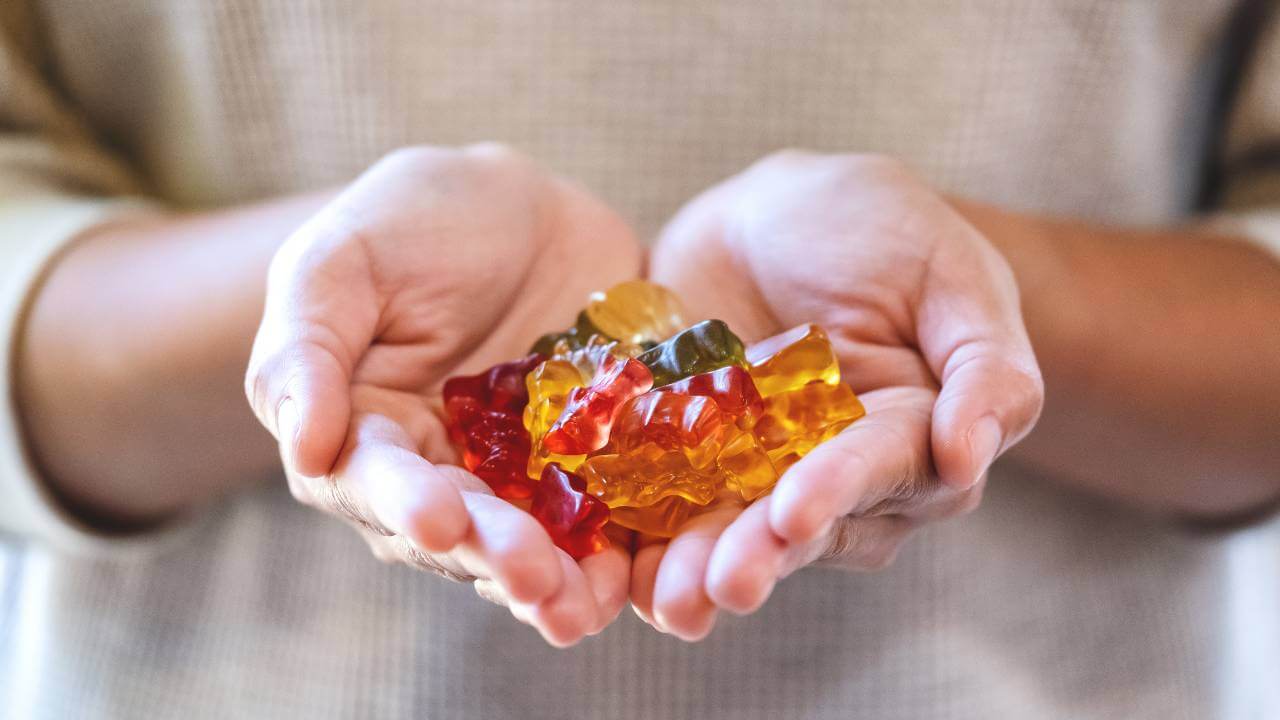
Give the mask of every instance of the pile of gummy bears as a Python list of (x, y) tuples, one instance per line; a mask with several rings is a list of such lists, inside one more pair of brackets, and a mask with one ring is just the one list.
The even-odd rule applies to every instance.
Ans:
[(499, 497), (524, 504), (560, 547), (578, 560), (609, 546), (603, 527), (609, 523), (656, 536), (671, 536), (687, 519), (724, 502), (747, 503), (769, 491), (788, 466), (865, 414), (861, 403), (848, 385), (841, 383), (838, 363), (825, 332), (815, 324), (803, 325), (746, 348), (723, 321), (707, 320), (687, 327), (678, 299), (664, 287), (643, 281), (630, 281), (593, 295), (571, 329), (539, 338), (527, 357), (494, 366), (480, 375), (450, 378), (443, 387), (446, 425), (467, 469), (485, 481)]

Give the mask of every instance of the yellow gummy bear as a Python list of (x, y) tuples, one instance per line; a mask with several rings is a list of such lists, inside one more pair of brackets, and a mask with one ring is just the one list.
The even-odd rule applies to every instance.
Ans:
[(588, 491), (605, 502), (610, 508), (627, 507), (647, 507), (671, 497), (679, 497), (698, 505), (707, 505), (715, 496), (724, 478), (713, 467), (703, 470), (693, 467), (682, 452), (675, 450), (655, 453), (642, 451), (623, 455), (608, 453), (591, 456), (579, 467), (578, 472), (586, 482)]
[(724, 475), (724, 484), (727, 489), (737, 493), (743, 500), (752, 501), (768, 491), (777, 483), (779, 475), (767, 453), (753, 433), (742, 431), (726, 443), (717, 458), (717, 465)]
[(585, 455), (563, 456), (542, 449), (542, 439), (558, 419), (563, 411), (570, 391), (585, 384), (584, 376), (575, 365), (565, 360), (552, 359), (543, 362), (527, 375), (525, 381), (529, 396), (529, 401), (524, 411), (523, 424), (530, 434), (531, 450), (527, 473), (532, 478), (539, 479), (544, 466), (551, 462), (559, 462), (566, 470), (573, 471), (584, 461)]
[(780, 474), (819, 444), (838, 433), (865, 413), (864, 407), (848, 385), (840, 383), (813, 382), (799, 389), (766, 398), (764, 413), (754, 427), (755, 434), (776, 469)]
[(619, 526), (647, 534), (662, 537), (673, 537), (678, 528), (692, 516), (698, 508), (682, 498), (673, 496), (646, 507), (637, 508), (631, 507), (618, 507), (610, 510), (610, 522)]
[(761, 396), (765, 398), (799, 389), (811, 382), (818, 381), (833, 385), (840, 382), (839, 365), (828, 337), (821, 327), (813, 324), (805, 324), (747, 347), (746, 354), (750, 374)]
[(680, 300), (669, 290), (662, 286), (642, 280), (633, 280), (616, 285), (606, 292), (593, 294), (586, 309), (587, 316), (595, 326), (607, 335), (623, 342), (638, 345), (646, 342), (657, 343), (669, 337), (685, 327), (684, 313)]

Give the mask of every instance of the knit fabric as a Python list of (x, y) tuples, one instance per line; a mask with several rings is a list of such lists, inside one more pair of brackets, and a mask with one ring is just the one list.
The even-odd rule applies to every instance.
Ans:
[[(940, 189), (1008, 207), (1122, 224), (1170, 224), (1189, 218), (1211, 147), (1226, 147), (1223, 218), (1274, 244), (1280, 186), (1273, 166), (1253, 161), (1280, 136), (1280, 32), (1262, 27), (1251, 66), (1216, 72), (1230, 49), (1231, 0), (901, 0), (894, 2), (667, 0), (631, 3), (555, 0), (343, 2), (339, 0), (5, 0), (0, 18), (0, 330), (12, 332), (40, 266), (110, 199), (139, 194), (175, 208), (216, 207), (345, 182), (389, 149), (412, 143), (508, 142), (594, 190), (650, 236), (687, 198), (777, 148), (883, 152), (904, 158)], [(1280, 526), (1225, 536), (1195, 535), (1009, 467), (996, 468), (982, 508), (964, 519), (924, 528), (887, 571), (868, 575), (809, 569), (781, 582), (766, 608), (747, 618), (724, 617), (709, 640), (692, 646), (653, 632), (630, 615), (575, 649), (558, 652), (465, 586), (376, 562), (350, 529), (293, 503), (278, 480), (212, 508), (182, 534), (120, 550), (100, 540), (107, 557), (72, 554), (94, 539), (49, 503), (22, 454), (16, 415), (0, 407), (0, 525), (13, 534), (0, 545), (0, 718), (733, 718), (1265, 718), (1280, 714)], [(1217, 88), (1233, 73), (1245, 73), (1230, 122), (1215, 124)]]

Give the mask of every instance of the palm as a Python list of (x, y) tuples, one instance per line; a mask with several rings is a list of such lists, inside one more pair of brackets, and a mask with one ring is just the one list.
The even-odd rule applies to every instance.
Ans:
[(637, 275), (640, 251), (624, 223), (589, 195), (563, 182), (535, 183), (519, 174), (534, 169), (502, 158), (504, 172), (492, 174), (470, 169), (442, 184), (437, 166), (406, 163), (396, 172), (368, 177), (348, 190), (348, 200), (361, 214), (349, 213), (345, 232), (379, 241), (345, 245), (327, 261), (334, 270), (328, 278), (332, 296), (343, 300), (327, 308), (325, 322), (336, 336), (346, 339), (352, 351), (351, 394), (353, 416), (372, 413), (393, 419), (412, 437), (420, 452), (435, 463), (453, 460), (437, 412), (440, 386), (449, 376), (473, 372), (525, 354), (533, 339), (545, 331), (568, 325), (589, 293)]
[(851, 568), (882, 568), (914, 525), (971, 509), (981, 493), (978, 478), (1002, 445), (1024, 434), (1038, 411), (1041, 386), (1017, 308), (1016, 288), (1002, 258), (936, 194), (896, 163), (880, 158), (785, 153), (766, 160), (691, 202), (667, 227), (652, 259), (653, 277), (681, 292), (698, 316), (721, 316), (751, 342), (802, 323), (817, 322), (829, 332), (846, 381), (860, 394), (868, 413), (789, 469), (770, 494), (743, 510), (729, 509), (696, 518), (665, 547), (644, 548), (633, 561), (632, 599), (661, 626), (691, 640), (709, 631), (716, 605), (746, 613), (762, 603), (778, 577), (829, 553)]
[[(685, 296), (695, 316), (721, 316), (749, 342), (810, 321), (822, 325), (830, 334), (846, 379), (859, 392), (898, 386), (936, 388), (936, 382), (918, 348), (911, 298), (918, 297), (928, 277), (927, 266), (934, 249), (934, 238), (911, 234), (911, 227), (926, 225), (929, 206), (898, 194), (860, 192), (854, 201), (824, 198), (802, 183), (793, 183), (780, 192), (769, 192), (770, 202), (780, 211), (754, 214), (725, 223), (712, 207), (719, 189), (696, 202), (676, 220), (653, 257), (653, 277)], [(717, 282), (708, 284), (706, 277), (715, 274)]]

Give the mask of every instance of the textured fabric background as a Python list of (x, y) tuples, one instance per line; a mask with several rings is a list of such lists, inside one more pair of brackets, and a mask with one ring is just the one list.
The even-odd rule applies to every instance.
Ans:
[[(602, 194), (648, 235), (693, 194), (780, 146), (884, 152), (904, 157), (940, 188), (1008, 206), (1122, 223), (1174, 223), (1188, 214), (1204, 158), (1213, 75), (1233, 3), (1226, 0), (971, 0), (602, 3), (585, 0), (298, 2), (291, 0), (6, 0), (0, 50), (0, 199), (15, 207), (34, 194), (69, 208), (97, 197), (139, 193), (177, 207), (213, 207), (346, 181), (390, 148), (409, 143), (509, 142)], [(349, 530), (295, 505), (279, 483), (224, 503), (179, 536), (111, 558), (78, 558), (33, 542), (0, 542), (0, 718), (571, 718), (1266, 718), (1280, 713), (1280, 553), (1275, 525), (1227, 537), (1200, 537), (1059, 488), (1047, 479), (1000, 467), (982, 508), (970, 518), (925, 529), (886, 572), (867, 576), (808, 570), (781, 584), (766, 609), (748, 619), (725, 619), (707, 643), (691, 646), (657, 635), (630, 616), (571, 651), (556, 651), (466, 588), (377, 563)], [(1231, 129), (1230, 152), (1246, 156), (1277, 138), (1277, 33), (1269, 28)], [(1279, 189), (1266, 167), (1228, 176), (1240, 210), (1275, 205)], [(32, 483), (11, 436), (0, 441), (0, 503)], [(0, 203), (0, 266), (29, 249)]]

